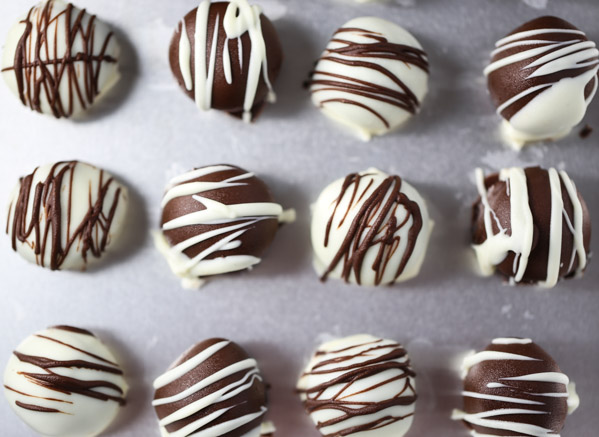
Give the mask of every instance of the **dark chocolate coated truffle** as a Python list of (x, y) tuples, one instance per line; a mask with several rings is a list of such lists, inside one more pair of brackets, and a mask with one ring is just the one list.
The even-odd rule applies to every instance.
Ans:
[(162, 231), (156, 237), (157, 246), (166, 257), (174, 273), (186, 280), (189, 286), (198, 286), (197, 280), (201, 277), (248, 269), (257, 264), (275, 236), (280, 221), (293, 221), (293, 212), (285, 213), (280, 205), (275, 202), (266, 184), (252, 173), (232, 165), (214, 165), (193, 170), (173, 179), (167, 189), (162, 202), (163, 209), (161, 223)]
[(209, 339), (197, 344), (184, 353), (167, 371), (154, 382), (155, 393), (153, 402), (163, 435), (175, 434), (185, 436), (203, 432), (230, 437), (240, 437), (248, 435), (260, 435), (260, 430), (267, 408), (266, 387), (256, 363), (242, 348), (233, 342), (222, 339)]
[[(221, 110), (242, 118), (249, 122), (257, 116), (267, 101), (274, 101), (273, 84), (280, 72), (283, 56), (280, 40), (274, 26), (258, 7), (249, 5), (248, 0), (234, 0), (226, 2), (213, 3), (209, 0), (205, 0), (199, 7), (189, 12), (178, 25), (170, 44), (169, 57), (172, 72), (180, 85), (189, 97), (195, 100), (198, 106), (205, 111), (211, 108)], [(196, 42), (202, 42), (201, 47), (196, 46)]]
[(464, 410), (454, 412), (453, 418), (464, 422), (474, 435), (521, 436), (538, 436), (557, 435), (563, 428), (567, 415), (575, 410), (580, 403), (574, 387), (552, 357), (529, 339), (511, 338), (497, 338), (483, 351), (466, 357), (463, 364), (464, 372)]
[(527, 142), (546, 139), (556, 139), (562, 137), (581, 121), (598, 87), (599, 52), (594, 42), (588, 40), (585, 34), (572, 24), (560, 18), (549, 16), (545, 16), (527, 22), (496, 43), (496, 49), (492, 52), (490, 65), (485, 69), (490, 93), (498, 113), (506, 120), (507, 134), (515, 146), (520, 146)]
[(495, 270), (515, 283), (536, 284), (547, 287), (553, 287), (560, 278), (567, 278), (582, 274), (586, 267), (590, 250), (591, 226), (589, 213), (585, 202), (566, 172), (553, 169), (546, 170), (539, 167), (505, 169), (485, 178), (481, 171), (477, 172), (480, 197), (474, 205), (472, 217), (472, 239), (483, 274), (491, 274)]

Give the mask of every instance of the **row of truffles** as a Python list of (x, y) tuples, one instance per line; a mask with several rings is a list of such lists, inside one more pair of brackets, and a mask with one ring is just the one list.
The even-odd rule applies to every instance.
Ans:
[[(504, 118), (503, 131), (509, 143), (518, 148), (529, 142), (560, 139), (581, 122), (599, 86), (599, 51), (583, 32), (568, 22), (556, 17), (544, 16), (525, 23), (497, 42), (488, 67), (484, 70), (490, 94), (499, 114)], [(428, 90), (429, 58), (416, 38), (397, 24), (375, 17), (361, 17), (348, 21), (336, 31), (316, 64), (307, 84), (314, 103), (326, 115), (366, 140), (395, 130), (418, 112)], [(203, 110), (218, 109), (249, 122), (258, 116), (267, 102), (275, 102), (274, 84), (282, 67), (283, 51), (276, 29), (260, 8), (244, 0), (215, 2), (205, 0), (185, 15), (176, 27), (169, 49), (169, 60), (172, 72), (183, 91)], [(109, 27), (89, 13), (61, 0), (46, 0), (35, 6), (13, 26), (8, 35), (2, 60), (2, 74), (9, 87), (25, 105), (36, 111), (60, 117), (78, 116), (108, 92), (118, 81), (119, 44)]]
[[(124, 404), (128, 388), (122, 370), (109, 350), (89, 331), (68, 326), (57, 326), (35, 333), (20, 344), (10, 357), (4, 376), (5, 395), (11, 407), (24, 422), (43, 436), (62, 437), (97, 436), (108, 427)], [(296, 388), (305, 410), (324, 437), (357, 436), (382, 437), (402, 437), (410, 430), (416, 410), (416, 375), (405, 347), (395, 341), (364, 334), (326, 342), (317, 349), (298, 380)], [(462, 421), (474, 436), (513, 436), (542, 437), (559, 434), (564, 427), (566, 417), (579, 407), (580, 400), (573, 385), (552, 357), (530, 339), (514, 338), (496, 338), (485, 350), (467, 355), (462, 363), (463, 393), (463, 409), (453, 411), (452, 419)], [(265, 420), (268, 409), (266, 384), (255, 359), (236, 343), (225, 339), (213, 338), (196, 344), (183, 353), (154, 383), (154, 407), (162, 436), (182, 437), (197, 435), (216, 437), (275, 437), (275, 425)]]
[[(497, 272), (512, 284), (532, 284), (551, 289), (563, 278), (581, 277), (587, 267), (590, 253), (591, 221), (586, 203), (566, 172), (538, 167), (520, 168), (514, 166), (486, 176), (480, 168), (475, 172), (479, 196), (472, 208), (472, 242), (481, 273), (487, 276)], [(232, 165), (220, 164), (193, 169), (172, 179), (166, 188), (163, 198), (160, 230), (154, 232), (155, 244), (185, 288), (199, 288), (207, 277), (251, 269), (259, 264), (281, 225), (295, 221), (295, 212), (276, 203), (267, 185), (253, 173)], [(414, 187), (400, 177), (372, 168), (336, 180), (324, 189), (313, 206), (311, 233), (315, 268), (323, 282), (329, 278), (340, 279), (347, 283), (368, 286), (389, 285), (416, 277), (424, 261), (433, 225), (425, 200)], [(18, 182), (9, 203), (6, 229), (13, 249), (30, 262), (55, 270), (83, 270), (115, 245), (127, 221), (128, 190), (106, 171), (78, 161), (65, 161), (39, 167)]]

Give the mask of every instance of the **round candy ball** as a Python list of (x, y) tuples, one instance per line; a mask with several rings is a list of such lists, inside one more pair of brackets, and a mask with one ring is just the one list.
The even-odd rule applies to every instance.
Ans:
[(500, 115), (504, 118), (504, 131), (508, 140), (516, 149), (529, 142), (548, 139), (558, 139), (568, 134), (574, 126), (581, 122), (598, 88), (599, 53), (594, 42), (588, 40), (584, 32), (565, 20), (549, 15), (527, 22), (496, 43), (496, 48), (491, 54), (491, 63), (485, 70), (489, 91)]
[(554, 287), (559, 279), (581, 276), (587, 266), (590, 252), (591, 222), (586, 203), (565, 171), (559, 171), (553, 168), (546, 170), (539, 167), (504, 169), (485, 178), (482, 170), (477, 171), (477, 183), (480, 197), (473, 206), (472, 233), (473, 244), (482, 273), (488, 275), (498, 272), (514, 284), (535, 284), (545, 287)]
[(307, 412), (323, 436), (403, 437), (411, 427), (415, 410), (416, 394), (415, 375), (406, 351), (401, 345), (391, 340), (382, 339), (369, 335), (357, 335), (328, 342), (319, 347), (298, 381), (297, 388)]
[(388, 175), (376, 169), (372, 168), (337, 180), (324, 189), (313, 208), (311, 232), (315, 267), (323, 280), (331, 277), (361, 285), (384, 285), (407, 280), (418, 275), (425, 256), (433, 223), (430, 219), (425, 201), (413, 187), (396, 175)]
[(266, 102), (274, 102), (275, 98), (273, 84), (280, 72), (283, 56), (281, 45), (275, 28), (259, 7), (250, 5), (247, 0), (234, 0), (214, 3), (210, 0), (204, 0), (197, 8), (189, 12), (180, 22), (172, 38), (169, 51), (169, 57), (171, 69), (178, 83), (188, 96), (196, 101), (197, 106), (204, 111), (212, 108), (227, 112), (248, 122), (254, 119), (262, 110)]
[(471, 431), (473, 436), (536, 436), (541, 437), (560, 434), (568, 414), (573, 412), (580, 404), (574, 386), (560, 369), (554, 359), (530, 339), (512, 338), (496, 338), (484, 351), (467, 356), (463, 361), (464, 392), (464, 411), (454, 411), (453, 420), (462, 420)]
[[(163, 435), (186, 436), (196, 434), (202, 435), (236, 437), (261, 437), (262, 424), (267, 409), (266, 388), (256, 362), (236, 343), (223, 339), (209, 339), (195, 345), (178, 358), (165, 373), (154, 381), (155, 394), (153, 403)], [(265, 426), (265, 436), (268, 431)]]
[(18, 346), (9, 359), (4, 376), (5, 395), (11, 407), (23, 421), (41, 435), (53, 437), (70, 437), (95, 436), (99, 434), (112, 422), (123, 405), (128, 388), (123, 376), (123, 371), (112, 354), (102, 342), (89, 331), (68, 326), (55, 326), (39, 332), (27, 338)]
[(336, 32), (318, 61), (312, 74), (309, 85), (313, 103), (328, 117), (340, 123), (365, 140), (369, 140), (374, 135), (383, 135), (399, 127), (419, 111), (422, 102), (428, 91), (429, 59), (419, 43), (408, 31), (393, 23), (376, 17), (361, 17), (348, 21)]
[(7, 230), (13, 249), (30, 262), (55, 270), (83, 270), (100, 259), (115, 243), (125, 226), (128, 203), (128, 189), (114, 179), (108, 172), (88, 164), (77, 161), (63, 161), (38, 167), (30, 174), (20, 179), (12, 194), (8, 210)]
[(79, 116), (91, 107), (115, 85), (120, 78), (118, 67), (120, 47), (116, 38), (109, 26), (85, 10), (60, 0), (48, 0), (40, 3), (32, 8), (10, 29), (4, 47), (2, 62), (2, 75), (10, 90), (20, 99), (23, 104), (38, 112), (51, 115), (57, 118)]
[(283, 211), (283, 207), (275, 202), (266, 184), (252, 173), (232, 165), (215, 165), (195, 169), (172, 179), (166, 190), (162, 203), (161, 231), (154, 235), (157, 247), (167, 260), (174, 274), (182, 278), (184, 287), (196, 288), (203, 283), (200, 278), (248, 269), (259, 263), (263, 254), (272, 242), (281, 222), (294, 221), (294, 211)]

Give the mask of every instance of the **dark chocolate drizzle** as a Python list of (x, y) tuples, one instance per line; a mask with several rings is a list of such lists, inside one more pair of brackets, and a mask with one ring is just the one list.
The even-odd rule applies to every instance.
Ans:
[[(2, 72), (13, 70), (15, 74), (19, 96), (23, 104), (38, 112), (42, 112), (41, 101), (42, 92), (47, 97), (52, 114), (57, 118), (70, 117), (73, 113), (76, 99), (84, 110), (92, 104), (100, 92), (99, 83), (101, 68), (104, 63), (116, 63), (117, 59), (105, 53), (113, 36), (111, 31), (102, 44), (100, 53), (94, 54), (96, 16), (92, 15), (85, 26), (83, 22), (87, 10), (77, 10), (70, 2), (65, 10), (53, 16), (54, 1), (50, 0), (43, 5), (34, 6), (22, 22), (26, 27), (17, 45), (13, 67), (3, 68)], [(67, 101), (63, 101), (59, 88), (65, 75), (68, 81)], [(59, 36), (65, 38), (66, 51), (60, 59), (57, 47)], [(82, 87), (76, 73), (82, 67), (84, 80)], [(59, 33), (58, 22), (64, 16), (64, 33)], [(80, 43), (84, 50), (78, 52), (74, 52), (75, 43)], [(33, 42), (31, 38), (34, 27), (37, 38)], [(55, 44), (52, 51), (49, 43)]]
[[(379, 64), (367, 61), (369, 58), (378, 59), (387, 59), (413, 65), (428, 73), (429, 67), (427, 56), (423, 50), (407, 45), (391, 43), (381, 34), (364, 29), (352, 28), (340, 28), (335, 34), (331, 42), (342, 44), (340, 48), (326, 50), (320, 60), (325, 60), (353, 67), (360, 67), (372, 69), (386, 76), (398, 86), (401, 91), (396, 90), (374, 83), (343, 75), (316, 69), (311, 74), (311, 78), (308, 83), (309, 86), (318, 85), (323, 86), (310, 91), (314, 93), (324, 91), (338, 91), (378, 100), (403, 109), (408, 112), (414, 114), (418, 111), (420, 104), (419, 100), (409, 87), (393, 73)], [(380, 113), (367, 105), (347, 98), (332, 98), (321, 102), (321, 108), (324, 104), (335, 102), (358, 106), (372, 113), (384, 123), (386, 127), (390, 127), (389, 121)], [(343, 33), (357, 33), (361, 36), (373, 40), (372, 44), (356, 43), (338, 37)], [(316, 74), (332, 78), (330, 79), (313, 79)]]
[[(99, 182), (96, 202), (91, 204), (92, 193), (90, 188), (89, 196), (90, 200), (89, 208), (82, 222), (71, 232), (71, 220), (73, 176), (78, 161), (67, 161), (54, 164), (45, 180), (33, 186), (33, 182), (37, 169), (31, 174), (22, 178), (17, 203), (10, 208), (14, 208), (13, 224), (11, 236), (13, 250), (17, 249), (17, 241), (24, 243), (34, 233), (33, 249), (37, 257), (37, 263), (42, 266), (46, 265), (46, 245), (51, 244), (49, 267), (53, 270), (59, 270), (71, 249), (78, 250), (86, 263), (88, 252), (96, 258), (100, 257), (108, 242), (109, 233), (119, 200), (121, 188), (117, 188), (113, 202), (107, 216), (103, 211), (104, 202), (113, 178), (104, 179), (104, 172), (100, 170)], [(62, 204), (61, 197), (63, 183), (67, 176), (68, 201), (66, 206)], [(65, 230), (62, 224), (63, 207), (66, 207), (67, 225)], [(66, 243), (63, 248), (62, 233), (66, 231)], [(28, 210), (31, 196), (33, 197), (31, 211)], [(31, 217), (27, 223), (28, 213)], [(42, 222), (45, 222), (42, 230)]]
[[(359, 211), (356, 215), (341, 246), (327, 269), (322, 276), (321, 280), (325, 280), (331, 272), (335, 269), (339, 262), (343, 262), (342, 277), (347, 283), (353, 271), (357, 283), (361, 284), (361, 273), (365, 256), (368, 250), (375, 245), (380, 245), (377, 256), (371, 267), (376, 273), (375, 284), (380, 285), (389, 262), (400, 244), (400, 237), (396, 234), (412, 218), (413, 222), (408, 234), (407, 246), (394, 277), (396, 279), (402, 274), (414, 250), (418, 236), (423, 226), (423, 221), (419, 205), (401, 192), (402, 180), (399, 176), (389, 176), (377, 187), (367, 199), (363, 200), (365, 194), (372, 186), (372, 180), (362, 192), (358, 192), (361, 178), (370, 175), (354, 173), (346, 177), (326, 229), (324, 245), (328, 246), (332, 225), (340, 203), (352, 185), (351, 199), (339, 226), (343, 224), (353, 206), (362, 203)], [(397, 220), (396, 213), (399, 206), (405, 207), (407, 213), (405, 218), (400, 224)], [(391, 211), (391, 217), (386, 219)], [(390, 193), (386, 201), (387, 193)]]
[[(333, 378), (322, 384), (298, 392), (304, 394), (306, 398), (303, 403), (305, 410), (309, 414), (319, 410), (335, 410), (341, 413), (338, 417), (316, 424), (319, 430), (345, 421), (356, 417), (374, 414), (394, 406), (406, 406), (414, 404), (417, 399), (417, 395), (410, 379), (416, 376), (408, 359), (403, 362), (393, 361), (406, 357), (407, 353), (400, 344), (378, 345), (382, 340), (370, 343), (352, 346), (346, 349), (329, 352), (317, 351), (315, 356), (321, 356), (327, 354), (339, 354), (346, 351), (371, 344), (369, 348), (357, 354), (350, 354), (318, 363), (309, 372), (305, 372), (302, 376), (315, 375), (323, 375), (346, 372), (340, 376)], [(386, 384), (404, 381), (403, 388), (394, 397), (376, 402), (358, 402), (345, 400), (344, 394), (352, 384), (391, 369), (399, 369), (402, 373), (364, 390), (360, 393), (365, 393)], [(414, 414), (408, 414), (403, 416), (386, 416), (379, 419), (346, 428), (334, 434), (323, 434), (324, 437), (332, 437), (345, 436), (360, 432), (371, 431), (405, 419)], [(372, 359), (351, 365), (342, 365), (356, 358), (366, 356), (379, 349), (391, 349), (388, 353)], [(321, 399), (322, 395), (333, 386), (341, 386), (339, 392), (327, 399)], [(340, 365), (326, 370), (318, 370), (325, 366), (330, 366), (334, 364)], [(413, 395), (403, 396), (409, 390)]]
[(43, 369), (47, 373), (18, 372), (34, 383), (51, 390), (66, 394), (70, 394), (74, 393), (104, 401), (111, 400), (123, 405), (125, 404), (125, 399), (121, 396), (114, 396), (93, 390), (99, 388), (106, 388), (111, 389), (122, 395), (124, 391), (118, 386), (110, 382), (101, 380), (93, 380), (87, 381), (69, 377), (55, 373), (50, 369), (61, 368), (73, 368), (93, 370), (122, 376), (123, 372), (118, 368), (99, 364), (84, 360), (72, 360), (64, 361), (23, 354), (15, 350), (13, 353), (20, 361)]
[[(104, 373), (115, 375), (123, 375), (122, 371), (117, 364), (75, 346), (40, 333), (35, 335), (45, 340), (55, 342), (106, 364), (79, 359), (67, 360), (60, 360), (39, 356), (30, 355), (14, 350), (13, 355), (21, 362), (40, 368), (40, 373), (20, 371), (17, 373), (32, 383), (53, 391), (68, 395), (77, 394), (103, 401), (113, 401), (123, 406), (126, 402), (123, 389), (117, 385), (109, 381), (101, 379), (91, 380), (83, 380), (57, 373), (54, 369), (81, 369), (95, 371), (100, 375)], [(15, 401), (16, 406), (36, 412), (55, 413), (65, 413), (59, 409)], [(19, 391), (5, 385), (6, 389), (27, 397), (61, 403), (72, 404), (72, 401), (49, 397), (43, 397)], [(89, 331), (68, 327), (76, 333), (85, 333)], [(107, 394), (105, 389), (112, 390), (115, 394)], [(48, 329), (63, 329), (60, 327)]]
[(15, 404), (20, 407), (24, 409), (37, 412), (52, 413), (63, 413), (63, 412), (57, 409), (52, 408), (48, 408), (32, 404), (29, 404), (18, 401), (15, 401)]

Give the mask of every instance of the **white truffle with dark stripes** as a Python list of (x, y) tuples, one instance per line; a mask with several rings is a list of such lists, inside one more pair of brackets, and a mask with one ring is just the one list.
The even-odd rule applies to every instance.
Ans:
[(580, 402), (574, 385), (562, 371), (553, 358), (529, 339), (515, 338), (497, 338), (483, 351), (469, 355), (463, 360), (464, 389), (463, 393), (464, 403), (463, 410), (455, 410), (452, 416), (453, 420), (461, 420), (470, 429), (473, 436), (511, 436), (542, 437), (559, 436), (567, 416), (576, 410)]
[(77, 161), (63, 161), (37, 167), (32, 173), (21, 178), (12, 193), (7, 216), (6, 231), (9, 236), (13, 250), (32, 263), (55, 270), (83, 270), (102, 259), (105, 253), (115, 247), (126, 226), (129, 196), (127, 188), (106, 171), (89, 164)]
[(330, 437), (357, 435), (367, 437), (403, 437), (411, 427), (417, 397), (415, 383), (415, 375), (406, 351), (401, 345), (391, 340), (387, 340), (368, 335), (357, 335), (328, 342), (320, 346), (313, 356), (297, 383), (297, 388), (305, 409), (323, 436)]
[(96, 436), (108, 427), (124, 404), (128, 388), (121, 368), (113, 355), (103, 343), (90, 332), (82, 329), (68, 326), (55, 326), (39, 332), (27, 338), (18, 346), (9, 359), (4, 375), (4, 392), (10, 406), (27, 425), (43, 436), (66, 437)]
[(496, 43), (496, 48), (491, 54), (491, 62), (484, 72), (487, 77), (490, 94), (497, 108), (497, 113), (504, 118), (503, 131), (509, 143), (516, 148), (521, 148), (525, 143), (547, 139), (558, 139), (568, 134), (572, 128), (581, 122), (598, 88), (599, 52), (594, 41), (589, 41), (585, 33), (570, 23), (557, 17), (545, 16), (527, 22)]
[(431, 232), (434, 224), (429, 215), (426, 203), (417, 190), (398, 175), (388, 175), (374, 167), (358, 173), (354, 173), (333, 182), (323, 190), (313, 208), (311, 232), (315, 268), (323, 281), (330, 277), (343, 280), (348, 283), (369, 286), (388, 285), (413, 278), (418, 275), (426, 253)]
[(309, 83), (313, 103), (327, 116), (345, 126), (365, 140), (369, 140), (372, 136), (385, 134), (399, 127), (419, 111), (421, 104), (427, 93), (429, 65), (427, 56), (420, 44), (408, 31), (389, 21), (374, 17), (361, 17), (349, 21), (337, 30), (314, 68)]
[(256, 361), (235, 343), (224, 339), (209, 339), (195, 345), (174, 362), (166, 372), (154, 381), (155, 392), (153, 404), (159, 420), (159, 425), (163, 436), (182, 437), (197, 435), (208, 437), (265, 437), (274, 435), (274, 428), (271, 423), (263, 421), (267, 410), (267, 398), (266, 387)]
[(32, 110), (59, 118), (77, 117), (81, 115), (103, 97), (116, 85), (120, 78), (118, 67), (121, 50), (115, 34), (107, 24), (88, 12), (62, 0), (42, 1), (33, 7), (17, 21), (9, 31), (3, 50), (1, 69), (2, 76), (9, 88), (21, 102)]
[(285, 209), (275, 202), (266, 184), (252, 173), (231, 165), (213, 165), (192, 170), (172, 179), (166, 190), (162, 202), (162, 211), (161, 231), (155, 233), (155, 245), (165, 257), (174, 273), (182, 279), (183, 287), (196, 288), (202, 285), (204, 277), (249, 269), (261, 262), (261, 257), (273, 240), (280, 223), (295, 221), (295, 211)]
[(519, 168), (515, 167), (501, 170), (486, 177), (481, 169), (477, 170), (476, 175), (479, 198), (473, 206), (472, 223), (473, 246), (483, 275), (490, 275), (497, 271), (513, 284), (533, 284), (548, 288), (554, 287), (562, 278), (581, 277), (588, 265), (590, 252), (591, 220), (585, 201), (566, 172), (551, 168), (546, 170), (539, 167)]

